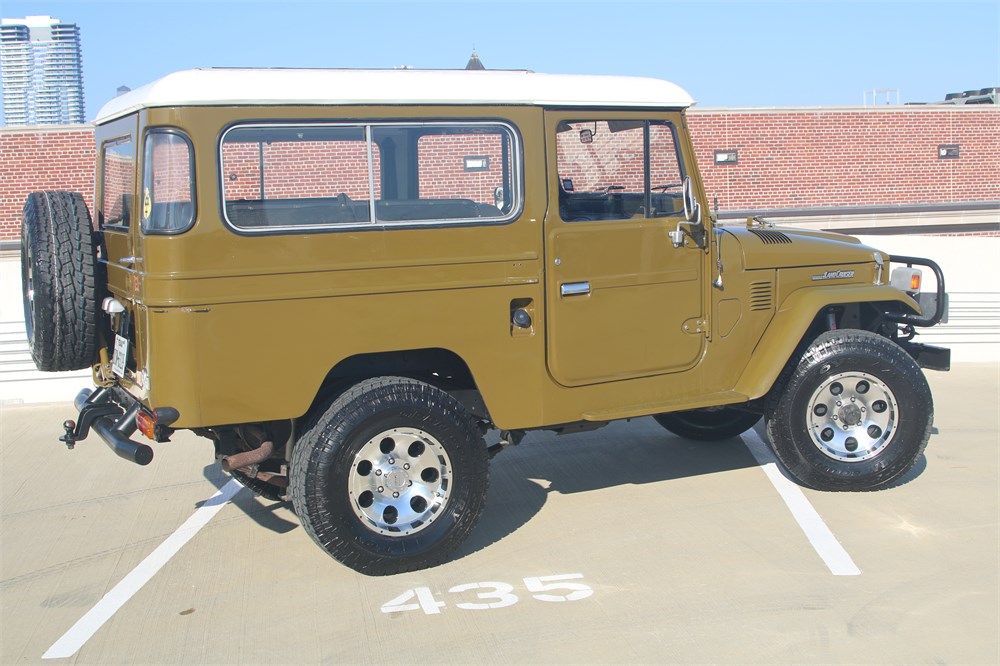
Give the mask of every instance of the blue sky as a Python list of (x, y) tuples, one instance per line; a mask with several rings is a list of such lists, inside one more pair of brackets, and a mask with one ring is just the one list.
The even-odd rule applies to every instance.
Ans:
[(195, 67), (222, 66), (463, 68), (474, 47), (488, 68), (564, 73), (639, 75), (671, 80), (688, 89), (701, 106), (776, 106), (861, 105), (864, 90), (879, 88), (899, 89), (901, 102), (940, 100), (949, 92), (1000, 85), (1000, 2), (677, 2), (405, 2), (255, 2), (251, 0), (216, 2), (57, 2), (4, 0), (1, 16), (49, 15), (80, 25), (82, 32), (87, 117), (91, 119), (121, 84), (136, 87), (170, 72)]

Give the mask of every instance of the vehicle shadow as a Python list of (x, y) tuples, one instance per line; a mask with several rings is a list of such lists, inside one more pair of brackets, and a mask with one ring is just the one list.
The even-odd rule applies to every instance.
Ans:
[[(273, 501), (258, 496), (246, 488), (242, 488), (230, 501), (260, 526), (273, 532), (283, 534), (294, 530), (299, 527), (298, 521), (289, 521), (274, 513), (282, 508), (292, 512), (292, 503), (285, 501)], [(234, 478), (223, 472), (219, 463), (216, 462), (203, 467), (203, 476), (214, 486), (220, 490)], [(200, 502), (198, 506), (204, 503)]]
[[(514, 533), (541, 511), (551, 493), (572, 494), (628, 485), (659, 483), (756, 467), (758, 463), (739, 437), (713, 442), (700, 442), (679, 437), (667, 432), (650, 419), (639, 419), (631, 422), (617, 422), (596, 431), (561, 437), (549, 432), (530, 433), (520, 445), (503, 450), (490, 464), (490, 486), (483, 514), (478, 525), (450, 559), (456, 560), (488, 547)], [(288, 520), (276, 514), (284, 509), (295, 515), (291, 502), (267, 500), (244, 488), (231, 501), (260, 526), (280, 535), (299, 528), (298, 520)], [(219, 490), (233, 479), (214, 463), (204, 467), (203, 476)], [(919, 477), (927, 468), (927, 458), (922, 454), (912, 468), (888, 488), (902, 486)], [(487, 444), (495, 443), (496, 434), (492, 432)]]
[(596, 431), (561, 437), (550, 433), (530, 433), (521, 445), (504, 450), (491, 462), (491, 485), (484, 512), (479, 524), (453, 558), (463, 557), (499, 541), (516, 531), (540, 511), (551, 493), (572, 494), (631, 484), (658, 483), (743, 469), (757, 466), (756, 461), (739, 437), (715, 442), (699, 442), (678, 437), (667, 432), (649, 418), (628, 422), (618, 422)]

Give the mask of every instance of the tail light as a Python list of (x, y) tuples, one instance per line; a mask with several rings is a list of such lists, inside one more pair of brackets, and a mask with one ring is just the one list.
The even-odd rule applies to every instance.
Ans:
[(169, 426), (179, 418), (177, 410), (170, 407), (156, 409), (151, 413), (145, 410), (140, 410), (136, 417), (136, 427), (148, 438), (157, 442), (167, 442), (173, 431)]
[(155, 417), (144, 411), (139, 411), (136, 418), (136, 423), (139, 430), (148, 438), (155, 441), (155, 428), (156, 424)]

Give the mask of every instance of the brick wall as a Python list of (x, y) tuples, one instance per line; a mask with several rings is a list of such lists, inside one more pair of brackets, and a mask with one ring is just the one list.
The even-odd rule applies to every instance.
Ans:
[[(470, 135), (427, 135), (420, 138), (418, 144), (419, 193), (422, 198), (466, 198), (484, 204), (494, 204), (494, 189), (503, 185), (502, 168), (503, 143), (507, 135), (499, 134)], [(483, 171), (465, 171), (464, 158), (468, 157), (487, 157), (489, 168)]]
[[(952, 203), (1000, 200), (1000, 109), (920, 107), (895, 107), (874, 109), (691, 109), (688, 121), (709, 196), (717, 196), (723, 210)], [(62, 189), (82, 192), (89, 202), (93, 201), (95, 151), (92, 129), (86, 125), (55, 128), (0, 128), (0, 241), (17, 239), (23, 202), (28, 192), (45, 189)], [(484, 186), (481, 174), (469, 174), (469, 197), (486, 199), (491, 180)], [(715, 165), (714, 150), (738, 150), (740, 160), (734, 165)], [(491, 165), (500, 163), (495, 147), (462, 146), (460, 153), (489, 155)], [(259, 188), (248, 172), (226, 182), (228, 187)], [(938, 145), (959, 144), (959, 159), (938, 159)], [(251, 156), (245, 166), (256, 165), (256, 156)], [(301, 165), (288, 168), (302, 175)]]
[[(882, 109), (859, 109), (691, 110), (689, 123), (709, 196), (718, 196), (720, 208), (733, 210), (1000, 201), (1000, 109), (897, 107)], [(715, 165), (714, 151), (738, 149), (738, 164)], [(959, 159), (938, 159), (938, 146), (957, 143), (960, 147)]]
[[(263, 145), (264, 172), (264, 198), (290, 198), (335, 197), (342, 192), (352, 199), (369, 199), (367, 144), (363, 141), (310, 141), (295, 143), (277, 142)], [(225, 167), (225, 192), (227, 200), (260, 198), (260, 149), (257, 143), (224, 143), (223, 148), (223, 159)], [(374, 159), (378, 160), (377, 145)]]
[(23, 205), (28, 193), (40, 190), (67, 190), (81, 192), (92, 207), (93, 200), (95, 165), (95, 150), (92, 127), (84, 125), (75, 126), (36, 128), (0, 128), (0, 241), (18, 239)]

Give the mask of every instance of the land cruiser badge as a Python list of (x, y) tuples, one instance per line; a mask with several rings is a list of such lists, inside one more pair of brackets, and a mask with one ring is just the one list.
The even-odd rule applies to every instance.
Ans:
[(846, 279), (853, 278), (855, 274), (855, 270), (850, 270), (848, 271), (827, 271), (823, 274), (811, 276), (812, 281), (816, 281), (838, 279)]

